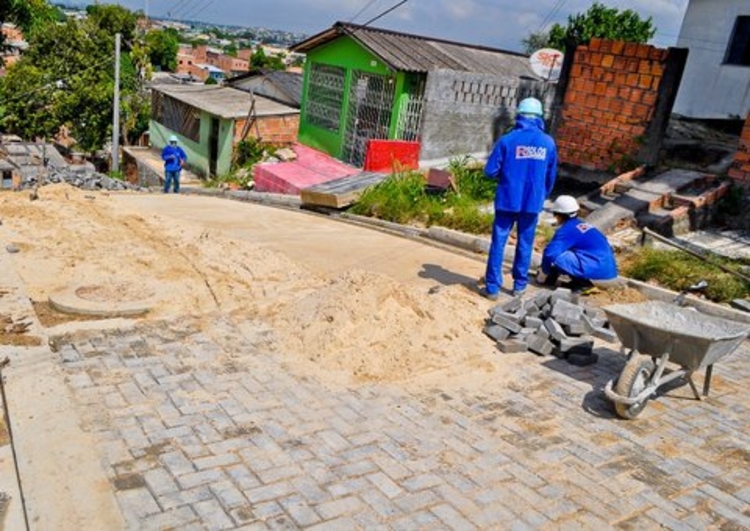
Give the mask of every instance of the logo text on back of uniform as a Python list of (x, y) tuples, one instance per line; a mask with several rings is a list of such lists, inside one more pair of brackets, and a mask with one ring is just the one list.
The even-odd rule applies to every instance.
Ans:
[(547, 154), (547, 147), (529, 146), (516, 146), (516, 160), (526, 159), (541, 160), (546, 160)]

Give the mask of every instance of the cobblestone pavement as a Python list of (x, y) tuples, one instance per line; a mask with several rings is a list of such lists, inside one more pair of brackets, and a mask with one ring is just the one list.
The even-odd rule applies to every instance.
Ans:
[(620, 371), (625, 358), (613, 348), (599, 347), (600, 363), (580, 369), (559, 360), (524, 354), (505, 355), (517, 374), (505, 388), (411, 391), (406, 386), (374, 384), (350, 388), (333, 388), (297, 374), (269, 349), (261, 325), (243, 324), (243, 329), (218, 316), (208, 332), (201, 332), (190, 323), (81, 334), (58, 341), (57, 350), (76, 398), (84, 405), (86, 429), (97, 435), (103, 461), (130, 529), (318, 528), (323, 529), (557, 529), (750, 528), (750, 409), (747, 392), (750, 376), (746, 345), (715, 368), (712, 397), (702, 402), (692, 399), (688, 387), (675, 387), (653, 402), (636, 421), (617, 420), (600, 388)]

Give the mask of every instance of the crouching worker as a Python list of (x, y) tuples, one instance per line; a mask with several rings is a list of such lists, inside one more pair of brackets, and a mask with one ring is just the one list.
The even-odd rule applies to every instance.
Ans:
[(609, 281), (617, 278), (618, 274), (614, 253), (604, 234), (595, 227), (578, 218), (579, 205), (575, 198), (563, 194), (551, 205), (551, 210), (559, 227), (543, 253), (541, 268), (536, 281), (546, 285), (555, 286), (561, 274), (571, 278), (570, 289), (577, 292), (585, 292), (594, 287), (593, 281)]

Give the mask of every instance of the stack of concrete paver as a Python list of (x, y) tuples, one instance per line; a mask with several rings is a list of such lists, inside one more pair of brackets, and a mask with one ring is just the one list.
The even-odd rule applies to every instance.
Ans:
[[(42, 184), (47, 184), (66, 183), (75, 187), (87, 190), (101, 190), (114, 191), (139, 189), (138, 185), (133, 185), (127, 182), (109, 177), (109, 176), (93, 171), (83, 167), (80, 168), (73, 167), (69, 168), (51, 168), (48, 175), (44, 179)], [(38, 175), (23, 179), (22, 184), (22, 188), (32, 188), (40, 183)]]
[(509, 353), (530, 351), (541, 356), (556, 356), (578, 366), (586, 366), (597, 362), (599, 356), (593, 351), (594, 343), (593, 338), (598, 338), (612, 343), (616, 342), (617, 337), (610, 327), (602, 310), (579, 302), (578, 295), (564, 288), (558, 288), (552, 291), (544, 290), (527, 298), (519, 296), (498, 305), (489, 310), (489, 317), (483, 332), (497, 342), (500, 352)]

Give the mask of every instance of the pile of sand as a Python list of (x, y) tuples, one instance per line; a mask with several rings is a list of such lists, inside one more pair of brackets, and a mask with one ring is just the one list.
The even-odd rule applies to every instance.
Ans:
[(298, 353), (323, 370), (345, 373), (360, 381), (393, 381), (406, 379), (480, 359), (492, 345), (481, 333), (487, 309), (477, 302), (477, 297), (460, 286), (445, 287), (431, 293), (402, 285), (387, 277), (360, 270), (351, 270), (288, 306), (278, 317), (277, 326), (285, 340), (285, 350)]
[(84, 192), (64, 184), (41, 187), (38, 200), (30, 201), (26, 193), (10, 193), (0, 196), (4, 225), (0, 227), (2, 235), (22, 249), (11, 258), (33, 301), (46, 301), (50, 293), (69, 286), (83, 286), (80, 296), (98, 300), (128, 300), (153, 293), (156, 304), (144, 320), (182, 322), (182, 318), (224, 315), (239, 323), (250, 320), (265, 323), (275, 339), (267, 345), (289, 361), (289, 367), (301, 365), (327, 381), (401, 381), (455, 368), (458, 374), (471, 367), (488, 373), (497, 354), (492, 342), (481, 333), (488, 304), (461, 285), (431, 289), (405, 286), (389, 277), (354, 269), (334, 278), (320, 278), (282, 254), (247, 240), (234, 239), (196, 224), (178, 222), (155, 213), (139, 214), (124, 208), (107, 193)]

